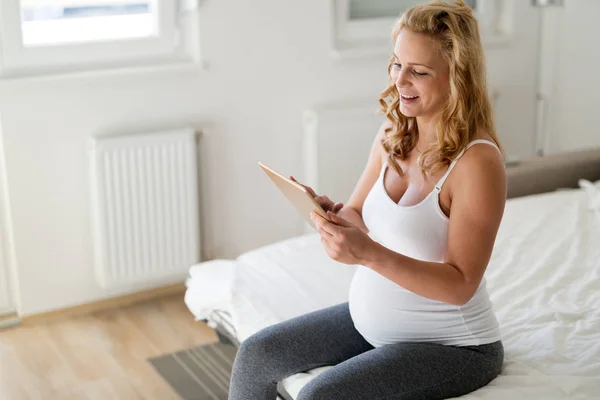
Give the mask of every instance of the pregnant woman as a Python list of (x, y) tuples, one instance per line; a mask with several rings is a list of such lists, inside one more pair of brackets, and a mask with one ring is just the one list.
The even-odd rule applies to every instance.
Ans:
[(485, 66), (477, 22), (471, 10), (463, 1), (436, 2), (411, 8), (403, 14), (393, 29), (394, 47), (389, 66), (389, 85), (379, 97), (386, 120), (374, 140), (366, 167), (346, 205), (335, 203), (308, 188), (328, 213), (333, 223), (312, 215), (326, 253), (335, 260), (358, 267), (350, 288), (349, 302), (326, 308), (265, 328), (242, 342), (233, 366), (229, 400), (275, 400), (277, 382), (296, 373), (327, 365), (334, 366), (311, 380), (298, 394), (297, 400), (326, 400), (443, 399), (467, 394), (489, 383), (500, 373), (504, 355), (498, 324), (486, 289), (484, 276), (503, 214), (506, 195), (506, 176), (501, 149), (496, 135), (486, 85)]

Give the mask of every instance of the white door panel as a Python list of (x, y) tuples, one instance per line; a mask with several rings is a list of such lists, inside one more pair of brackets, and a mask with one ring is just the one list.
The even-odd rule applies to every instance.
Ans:
[(540, 37), (540, 8), (533, 6), (530, 1), (520, 0), (513, 1), (503, 0), (501, 2), (505, 8), (503, 15), (507, 20), (503, 24), (507, 30), (505, 38), (495, 43), (484, 43), (487, 65), (488, 83), (492, 92), (496, 92), (497, 97), (494, 102), (494, 114), (498, 136), (510, 160), (529, 156), (533, 154), (536, 124), (536, 102), (538, 79), (538, 64)]
[[(8, 268), (6, 260), (6, 241), (4, 235), (5, 230), (4, 230), (2, 225), (4, 218), (0, 217), (0, 315), (7, 314), (13, 312), (12, 298), (10, 289), (11, 287), (9, 279)], [(2, 190), (0, 186), (0, 197), (2, 194)], [(0, 206), (2, 206), (4, 202), (0, 201)], [(0, 212), (4, 211), (0, 207)]]
[(13, 294), (12, 287), (8, 267), (10, 239), (9, 235), (10, 231), (6, 196), (4, 156), (4, 151), (2, 137), (1, 120), (0, 123), (0, 315), (12, 313), (14, 311)]
[(541, 66), (542, 75), (546, 77), (542, 82), (542, 93), (546, 102), (546, 111), (544, 115), (544, 137), (540, 144), (546, 153), (550, 153), (594, 147), (600, 147), (600, 113), (598, 109), (600, 105), (600, 48), (597, 43), (597, 27), (600, 20), (600, 0), (563, 0), (563, 5), (549, 8), (544, 11), (544, 61)]
[[(11, 302), (9, 297), (8, 276), (6, 269), (5, 263), (3, 261), (3, 254), (0, 254), (0, 311), (0, 315), (12, 312)], [(0, 253), (2, 252), (1, 246), (0, 248)]]

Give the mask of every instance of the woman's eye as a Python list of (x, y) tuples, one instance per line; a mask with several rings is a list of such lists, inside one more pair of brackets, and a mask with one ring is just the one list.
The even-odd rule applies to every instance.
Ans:
[(399, 63), (395, 63), (394, 62), (393, 67), (397, 69), (401, 69), (401, 65)]
[(414, 75), (419, 76), (423, 76), (427, 75), (426, 73), (422, 73), (417, 71), (413, 71)]

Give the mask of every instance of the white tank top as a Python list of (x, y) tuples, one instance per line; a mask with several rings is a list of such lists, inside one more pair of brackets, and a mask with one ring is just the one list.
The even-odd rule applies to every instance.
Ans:
[[(447, 345), (466, 346), (492, 343), (501, 339), (498, 324), (486, 288), (485, 279), (482, 280), (474, 296), (462, 307), (426, 298), (409, 291), (365, 266), (358, 266), (350, 287), (349, 298), (350, 313), (356, 328), (367, 341), (375, 347), (401, 342), (429, 342)], [(474, 140), (453, 160), (447, 171), (423, 201), (411, 206), (402, 206), (391, 200), (384, 187), (383, 178), (388, 165), (386, 160), (378, 178), (364, 202), (362, 216), (370, 236), (384, 246), (403, 255), (424, 261), (443, 262), (447, 251), (449, 220), (439, 207), (439, 194), (446, 179), (466, 149), (477, 143), (486, 143), (498, 149), (494, 143), (486, 140)]]

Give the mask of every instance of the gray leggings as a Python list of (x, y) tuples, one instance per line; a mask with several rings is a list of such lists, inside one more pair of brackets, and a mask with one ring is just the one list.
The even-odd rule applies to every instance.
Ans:
[(294, 374), (327, 365), (336, 365), (317, 376), (302, 388), (296, 400), (367, 400), (442, 399), (464, 395), (486, 385), (500, 373), (504, 355), (503, 345), (500, 341), (487, 345), (460, 347), (426, 343), (399, 343), (375, 348), (364, 339), (355, 328), (351, 319), (347, 302), (288, 320), (265, 328), (244, 340), (240, 346), (234, 362), (230, 385), (229, 400), (275, 400), (277, 396), (277, 382)]

